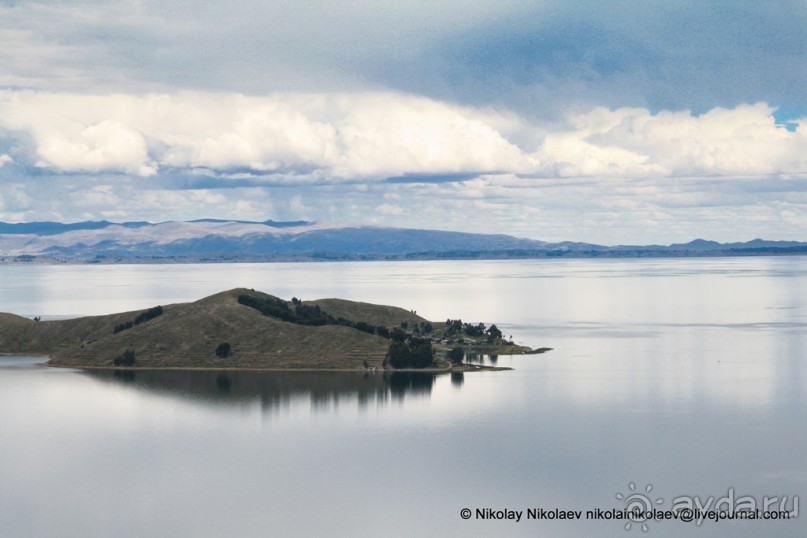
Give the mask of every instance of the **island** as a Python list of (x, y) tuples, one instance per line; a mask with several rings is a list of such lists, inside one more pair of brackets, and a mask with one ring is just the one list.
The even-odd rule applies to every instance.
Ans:
[(470, 364), (462, 360), (467, 352), (501, 355), (540, 353), (550, 348), (531, 349), (508, 341), (495, 325), (471, 324), (449, 319), (444, 322), (431, 322), (406, 309), (338, 299), (303, 301), (295, 297), (288, 301), (252, 289), (236, 288), (194, 302), (157, 306), (144, 310), (60, 320), (31, 319), (13, 314), (0, 313), (0, 353), (46, 355), (51, 366), (86, 368), (303, 370), (388, 370), (427, 369), (461, 371), (500, 368)]

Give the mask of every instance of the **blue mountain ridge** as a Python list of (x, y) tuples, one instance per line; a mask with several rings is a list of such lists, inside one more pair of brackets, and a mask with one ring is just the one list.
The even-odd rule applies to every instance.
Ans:
[[(172, 240), (165, 227), (178, 222), (170, 221), (154, 224), (144, 221), (116, 223), (107, 221), (6, 223), (0, 222), (0, 259), (13, 260), (17, 257), (52, 259), (70, 262), (114, 258), (133, 260), (149, 258), (153, 261), (174, 258), (209, 261), (230, 260), (405, 259), (441, 259), (571, 257), (627, 257), (784, 254), (807, 254), (807, 243), (795, 241), (771, 241), (756, 239), (746, 242), (726, 243), (697, 239), (683, 244), (634, 246), (630, 245), (606, 246), (588, 243), (566, 241), (553, 243), (504, 235), (416, 229), (363, 226), (328, 227), (305, 221), (268, 221), (258, 222), (239, 220), (199, 219), (187, 222), (199, 224), (196, 236), (188, 237), (186, 232)], [(228, 231), (225, 235), (220, 224), (253, 225), (241, 233)], [(93, 233), (111, 226), (123, 227), (119, 237), (106, 231), (95, 239)], [(21, 246), (11, 238), (23, 234), (36, 237)], [(56, 235), (77, 231), (87, 231), (71, 241)], [(139, 229), (136, 238), (125, 229)], [(147, 227), (156, 227), (150, 236)]]

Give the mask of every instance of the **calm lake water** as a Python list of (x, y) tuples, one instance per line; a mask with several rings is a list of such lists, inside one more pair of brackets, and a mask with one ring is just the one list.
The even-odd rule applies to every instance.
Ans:
[[(336, 297), (402, 306), (430, 319), (493, 322), (520, 343), (555, 348), (545, 355), (498, 358), (497, 363), (515, 370), (462, 375), (367, 375), (347, 373), (93, 372), (49, 368), (30, 358), (0, 357), (0, 536), (126, 537), (405, 536), (625, 536), (642, 533), (642, 522), (586, 519), (586, 510), (622, 509), (631, 495), (664, 511), (686, 496), (703, 505), (724, 498), (723, 506), (778, 497), (775, 508), (807, 508), (807, 257), (773, 258), (652, 260), (598, 260), (116, 266), (0, 266), (0, 311), (53, 318), (107, 313), (191, 300), (240, 285), (288, 298)], [(786, 521), (646, 521), (649, 536), (804, 537), (807, 513)], [(527, 509), (582, 510), (581, 521), (527, 520)], [(521, 522), (477, 519), (476, 509), (523, 511)], [(470, 520), (460, 517), (464, 507), (473, 510)]]

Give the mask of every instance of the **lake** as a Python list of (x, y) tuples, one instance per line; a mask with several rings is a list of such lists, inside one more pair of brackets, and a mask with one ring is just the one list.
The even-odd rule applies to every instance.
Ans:
[[(340, 298), (401, 306), (432, 320), (461, 317), (464, 321), (494, 323), (518, 343), (555, 348), (545, 355), (496, 357), (495, 363), (514, 370), (457, 375), (263, 372), (87, 372), (46, 367), (39, 358), (0, 357), (0, 536), (145, 537), (386, 536), (627, 536), (633, 533), (660, 536), (803, 537), (807, 515), (798, 514), (798, 498), (807, 493), (807, 257), (620, 260), (564, 260), (93, 266), (0, 266), (0, 311), (47, 319), (110, 313), (192, 300), (233, 287), (253, 288), (288, 299)], [(605, 519), (605, 515), (639, 503), (663, 512), (688, 500), (709, 508), (771, 501), (771, 508), (790, 513), (790, 520), (701, 521)], [(558, 519), (563, 511), (579, 511), (580, 520)]]

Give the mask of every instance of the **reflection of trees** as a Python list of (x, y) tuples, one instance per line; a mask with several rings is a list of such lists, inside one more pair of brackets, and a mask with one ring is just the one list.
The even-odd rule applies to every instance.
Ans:
[(269, 372), (247, 371), (171, 371), (149, 370), (88, 370), (86, 374), (100, 380), (121, 383), (141, 390), (194, 400), (215, 405), (258, 402), (265, 410), (286, 405), (293, 400), (308, 399), (315, 409), (324, 409), (343, 400), (356, 401), (363, 407), (373, 402), (410, 397), (428, 397), (438, 376), (447, 374), (424, 372)]
[(466, 351), (464, 354), (464, 361), (471, 364), (488, 365), (496, 365), (498, 361), (499, 356), (496, 354), (483, 354), (478, 352), (472, 351)]
[(434, 373), (418, 372), (392, 372), (384, 375), (388, 383), (391, 394), (396, 397), (402, 398), (408, 393), (430, 395), (436, 377)]
[(135, 380), (135, 371), (131, 370), (114, 370), (114, 378), (119, 381), (123, 383), (133, 383)]
[(216, 386), (220, 393), (227, 393), (231, 391), (232, 383), (230, 377), (227, 373), (219, 373), (216, 378)]

